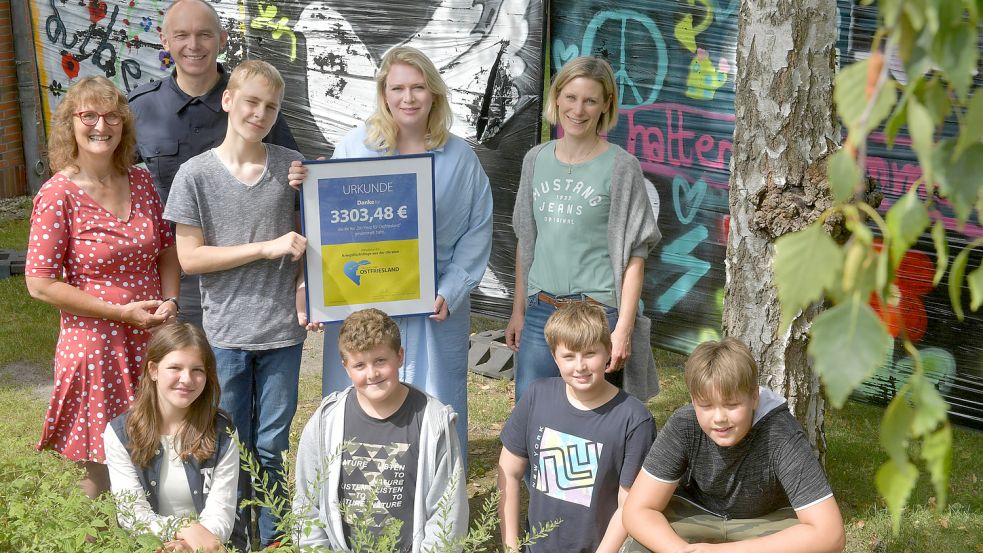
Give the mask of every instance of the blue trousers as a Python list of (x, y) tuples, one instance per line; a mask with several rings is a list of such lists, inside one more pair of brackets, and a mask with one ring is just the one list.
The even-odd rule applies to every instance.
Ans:
[[(256, 350), (226, 349), (214, 347), (221, 390), (220, 407), (229, 413), (244, 447), (257, 458), (262, 472), (269, 478), (269, 488), (278, 483), (278, 495), (286, 499), (283, 478), (282, 453), (289, 448), (289, 429), (297, 407), (299, 373), (303, 343), (270, 350)], [(277, 521), (269, 509), (261, 508), (258, 519), (261, 547), (266, 547), (278, 539), (275, 526)], [(240, 468), (237, 498), (237, 514), (248, 529), (250, 519), (249, 512), (238, 507), (242, 499), (253, 497), (248, 473)]]

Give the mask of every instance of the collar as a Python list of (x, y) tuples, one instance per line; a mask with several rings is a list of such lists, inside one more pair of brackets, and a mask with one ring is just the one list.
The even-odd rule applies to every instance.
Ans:
[(220, 77), (218, 81), (209, 92), (204, 95), (195, 97), (187, 94), (179, 87), (176, 81), (177, 77), (177, 67), (172, 71), (171, 76), (167, 81), (167, 83), (179, 100), (174, 107), (175, 113), (179, 112), (186, 108), (189, 104), (195, 103), (199, 103), (203, 104), (213, 111), (217, 113), (222, 111), (221, 101), (222, 95), (227, 86), (229, 77), (221, 63), (217, 63), (217, 69)]

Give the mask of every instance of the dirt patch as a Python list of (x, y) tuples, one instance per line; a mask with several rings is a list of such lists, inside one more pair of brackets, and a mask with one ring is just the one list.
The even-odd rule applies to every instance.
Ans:
[(45, 368), (35, 364), (26, 362), (15, 362), (0, 367), (0, 386), (11, 388), (17, 388), (29, 392), (35, 397), (42, 400), (46, 400), (50, 398), (53, 388), (53, 376), (51, 368)]
[(0, 222), (8, 221), (12, 220), (25, 219), (30, 216), (32, 205), (32, 201), (30, 197), (26, 196), (20, 196), (13, 198), (0, 198)]

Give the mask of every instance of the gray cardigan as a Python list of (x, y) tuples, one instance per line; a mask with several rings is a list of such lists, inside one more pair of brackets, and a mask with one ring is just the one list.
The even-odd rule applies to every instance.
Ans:
[[(612, 168), (607, 240), (616, 290), (615, 295), (620, 306), (624, 271), (630, 257), (647, 258), (651, 250), (662, 237), (650, 206), (644, 177), (637, 159), (615, 144), (608, 145), (615, 150)], [(522, 279), (516, 278), (516, 293), (525, 293), (525, 279), (529, 274), (533, 262), (537, 232), (533, 211), (533, 178), (537, 156), (550, 142), (532, 148), (524, 157), (519, 187), (513, 213), (513, 225), (518, 241), (517, 252), (520, 257)], [(658, 393), (659, 388), (657, 372), (650, 342), (651, 321), (640, 312), (636, 318), (631, 340), (631, 354), (625, 364), (624, 387), (627, 392), (644, 402)]]
[[(467, 533), (469, 510), (459, 439), (455, 427), (456, 415), (452, 409), (428, 395), (420, 434), (416, 489), (412, 552), (417, 553), (437, 549), (441, 544), (442, 532), (446, 531), (448, 540), (461, 539)], [(293, 508), (300, 524), (312, 526), (306, 535), (302, 525), (298, 543), (303, 552), (317, 546), (339, 551), (349, 551), (343, 532), (338, 493), (341, 471), (341, 447), (344, 434), (345, 399), (355, 390), (350, 386), (346, 390), (335, 392), (324, 398), (304, 429), (298, 446), (296, 468), (296, 491)], [(318, 519), (323, 527), (310, 525)]]

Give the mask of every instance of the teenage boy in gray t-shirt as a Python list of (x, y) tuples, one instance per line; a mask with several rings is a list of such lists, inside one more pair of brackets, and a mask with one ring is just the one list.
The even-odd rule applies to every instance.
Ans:
[[(296, 409), (300, 356), (307, 329), (299, 324), (295, 301), (303, 277), (298, 264), (305, 250), (307, 240), (296, 232), (297, 191), (287, 185), (286, 176), (291, 161), (303, 158), (298, 152), (261, 142), (277, 119), (284, 83), (277, 70), (267, 63), (253, 60), (242, 63), (231, 75), (221, 106), (229, 113), (226, 137), (222, 144), (187, 161), (175, 175), (164, 217), (176, 223), (178, 257), (185, 272), (201, 274), (203, 325), (215, 353), (221, 389), (221, 407), (230, 414), (243, 444), (255, 453), (271, 487), (277, 481), (282, 495), (282, 452), (288, 448), (289, 428)], [(277, 540), (275, 521), (267, 509), (259, 510), (260, 544), (265, 547)], [(239, 499), (249, 496), (249, 480), (240, 474)]]
[[(720, 543), (711, 549), (721, 553), (741, 551), (795, 553), (832, 553), (842, 551), (845, 539), (842, 518), (828, 482), (800, 425), (789, 412), (784, 398), (757, 384), (757, 367), (747, 347), (737, 339), (727, 338), (719, 342), (705, 342), (696, 348), (685, 364), (685, 378), (693, 403), (680, 408), (669, 418), (653, 445), (624, 506), (624, 524), (635, 541), (657, 553), (692, 553), (710, 551), (709, 543)], [(635, 543), (628, 550), (632, 552), (647, 551)]]

